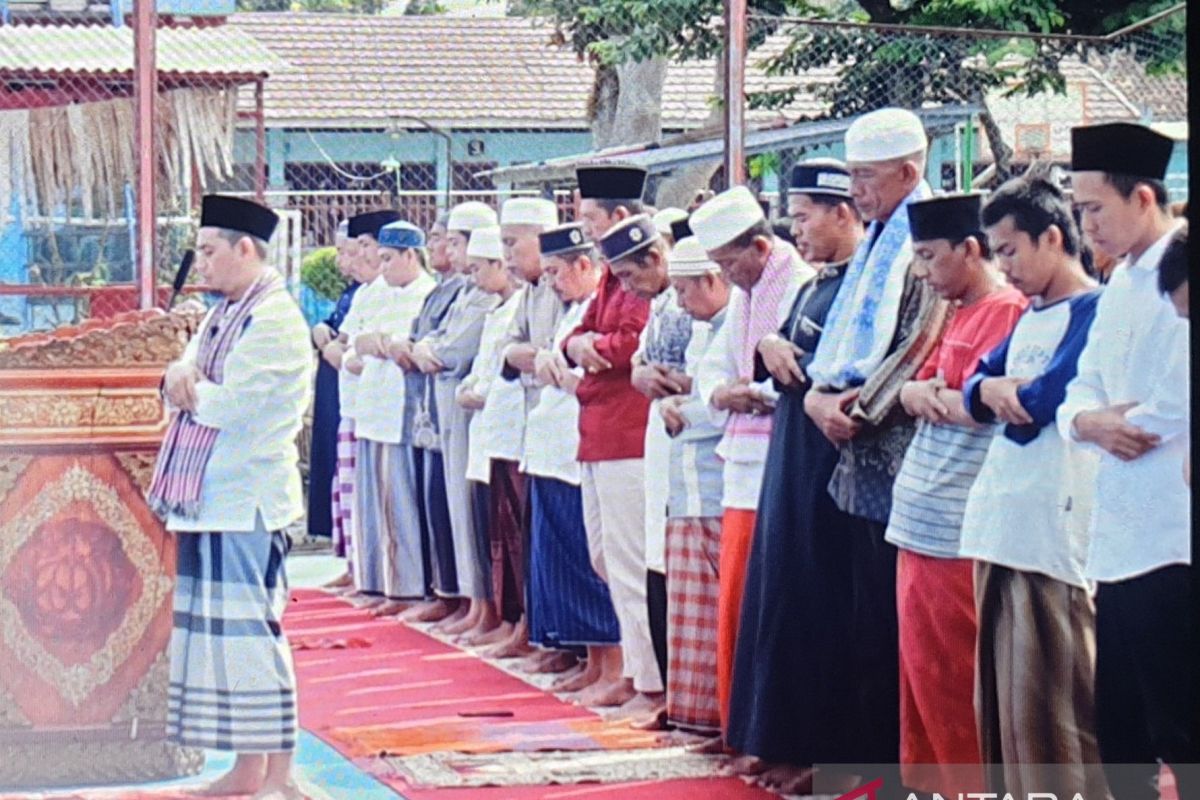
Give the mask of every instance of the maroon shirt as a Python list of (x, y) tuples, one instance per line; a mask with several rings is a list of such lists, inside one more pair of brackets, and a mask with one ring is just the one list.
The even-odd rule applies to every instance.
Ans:
[[(599, 334), (594, 343), (597, 352), (613, 365), (611, 369), (585, 375), (575, 391), (580, 404), (579, 426), (580, 430), (579, 461), (584, 462), (643, 458), (644, 443), (650, 400), (635, 389), (630, 382), (632, 357), (639, 347), (639, 336), (649, 317), (650, 302), (623, 290), (618, 279), (606, 268), (596, 294), (581, 323), (563, 342), (564, 356), (571, 340), (579, 334), (591, 332)], [(568, 355), (568, 362), (575, 365)]]

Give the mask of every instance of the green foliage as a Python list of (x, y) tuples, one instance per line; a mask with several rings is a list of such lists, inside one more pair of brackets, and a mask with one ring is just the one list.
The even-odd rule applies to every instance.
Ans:
[(414, 16), (435, 15), (441, 14), (446, 12), (446, 8), (440, 4), (437, 0), (408, 0), (404, 11), (404, 15)]
[(303, 258), (301, 266), (301, 281), (318, 294), (330, 300), (336, 301), (349, 283), (338, 269), (336, 263), (337, 251), (335, 247), (325, 247), (313, 251)]

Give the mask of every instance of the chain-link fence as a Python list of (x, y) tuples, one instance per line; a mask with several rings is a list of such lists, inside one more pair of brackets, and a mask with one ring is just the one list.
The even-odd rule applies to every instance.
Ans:
[[(720, 2), (628, 3), (628, 15), (608, 14), (619, 0), (588, 5), (552, 0), (419, 3), (355, 12), (348, 0), (339, 13), (238, 11), (231, 0), (158, 0), (155, 253), (158, 284), (168, 284), (194, 233), (200, 196), (210, 190), (257, 196), (284, 213), (273, 255), (312, 314), (321, 306), (299, 279), (301, 262), (312, 250), (332, 243), (337, 222), (359, 211), (393, 206), (424, 228), (452, 204), (474, 198), (497, 206), (514, 193), (553, 196), (571, 219), (573, 165), (598, 152), (645, 164), (651, 173), (650, 201), (687, 207), (700, 191), (722, 187), (721, 109), (727, 101), (721, 59)], [(1070, 126), (1112, 120), (1149, 121), (1186, 137), (1183, 6), (1120, 35), (1088, 39), (789, 18), (785, 2), (751, 2), (745, 75), (748, 179), (775, 208), (792, 162), (805, 156), (838, 153), (849, 117), (891, 103), (922, 110), (932, 137), (930, 179), (940, 189), (985, 185), (1035, 158), (1068, 161)], [(0, 10), (0, 97), (0, 337), (110, 315), (136, 306), (136, 169), (133, 52), (130, 6), (36, 0)], [(1186, 197), (1186, 143), (1178, 147), (1169, 183), (1175, 198)]]

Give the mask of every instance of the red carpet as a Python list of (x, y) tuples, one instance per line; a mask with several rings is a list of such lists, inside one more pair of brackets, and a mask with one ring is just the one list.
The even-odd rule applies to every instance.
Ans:
[[(393, 620), (375, 620), (343, 601), (319, 591), (297, 590), (285, 619), (285, 628), (294, 645), (301, 703), (300, 725), (412, 800), (520, 800), (612, 797), (627, 800), (713, 799), (756, 800), (772, 796), (731, 777), (623, 784), (434, 789), (409, 787), (398, 777), (383, 773), (382, 761), (371, 757), (380, 753), (411, 754), (441, 748), (470, 752), (537, 749), (601, 749), (649, 746), (650, 736), (633, 731), (619, 731), (591, 712), (565, 703), (473, 657)], [(465, 718), (461, 715), (495, 714), (504, 716)]]

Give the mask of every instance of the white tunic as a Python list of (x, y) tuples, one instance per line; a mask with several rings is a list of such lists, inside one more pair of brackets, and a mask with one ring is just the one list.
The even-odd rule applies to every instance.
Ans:
[(386, 308), (391, 288), (380, 274), (373, 282), (361, 287), (356, 293), (339, 332), (347, 335), (349, 342), (342, 361), (343, 367), (339, 371), (339, 405), (341, 417), (351, 419), (355, 418), (357, 389), (362, 377), (351, 373), (344, 366), (354, 353), (353, 343), (356, 336), (371, 329), (377, 318)]
[[(171, 513), (166, 523), (169, 531), (215, 532), (255, 531), (258, 514), (267, 530), (281, 530), (304, 514), (296, 441), (311, 394), (313, 363), (308, 327), (294, 300), (284, 290), (268, 296), (255, 308), (244, 331), (226, 357), (222, 384), (202, 381), (196, 385), (197, 405), (195, 422), (219, 430), (203, 477), (199, 517), (189, 520)], [(179, 362), (195, 364), (199, 334), (189, 342)], [(205, 331), (215, 307), (198, 330)]]
[[(407, 374), (389, 357), (364, 357), (364, 368), (357, 385), (354, 410), (355, 434), (358, 438), (398, 445), (402, 436)], [(381, 293), (380, 311), (360, 333), (387, 333), (393, 340), (407, 338), (427, 296), (437, 284), (432, 276), (422, 270), (420, 275), (406, 286), (398, 287), (389, 286), (387, 294)]]
[[(670, 482), (671, 438), (667, 432), (660, 411), (661, 399), (653, 399), (650, 404), (644, 442), (643, 466), (645, 478), (645, 542), (647, 569), (661, 573), (666, 573), (665, 533)], [(635, 355), (635, 360), (639, 360), (643, 355), (648, 342), (655, 331), (658, 315), (670, 306), (677, 303), (676, 293), (672, 287), (652, 299), (649, 320), (639, 336), (639, 348)]]
[(1127, 463), (1091, 444), (1085, 446), (1100, 453), (1087, 568), (1087, 577), (1100, 581), (1123, 581), (1172, 564), (1190, 564), (1190, 494), (1182, 476), (1182, 465), (1189, 446), (1189, 364), (1188, 325), (1158, 291), (1158, 263), (1171, 237), (1168, 233), (1133, 263), (1124, 262), (1116, 268), (1098, 303), (1094, 321), (1074, 379), (1056, 418), (1063, 437), (1074, 437), (1073, 423), (1078, 413), (1131, 402), (1138, 404), (1125, 415), (1129, 423), (1163, 437), (1160, 446)]
[[(580, 464), (576, 459), (580, 438), (578, 422), (580, 407), (575, 395), (555, 386), (549, 385), (542, 388), (538, 401), (530, 412), (526, 422), (523, 457), (520, 470), (530, 475), (555, 479), (578, 487), (581, 482)], [(551, 349), (558, 350), (566, 338), (581, 322), (592, 301), (590, 297), (568, 307), (557, 327)], [(582, 367), (576, 367), (571, 371), (579, 380), (585, 375)]]
[[(500, 376), (502, 352), (506, 334), (521, 301), (522, 291), (517, 291), (486, 315), (483, 327), (478, 354), (474, 359), (470, 372), (459, 385), (458, 392), (473, 391), (484, 397), (487, 404), (483, 410), (472, 414), (469, 424), (468, 460), (466, 474), (467, 479), (484, 483), (490, 482), (490, 470), (489, 437), (496, 433), (489, 426), (485, 412), (499, 394), (498, 405), (502, 404), (506, 396), (495, 391), (498, 384), (508, 384)], [(524, 415), (524, 391), (519, 383), (513, 382), (516, 391), (510, 395), (515, 398), (518, 418)], [(501, 415), (493, 414), (492, 425), (503, 425)], [(517, 426), (516, 431), (518, 447), (522, 430)]]

